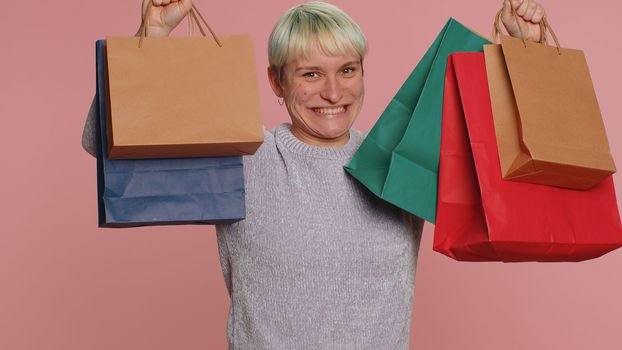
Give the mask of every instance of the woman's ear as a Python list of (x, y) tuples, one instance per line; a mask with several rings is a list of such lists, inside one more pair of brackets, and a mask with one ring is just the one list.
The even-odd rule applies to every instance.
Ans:
[(268, 67), (267, 72), (271, 87), (273, 91), (277, 97), (283, 97), (283, 89), (281, 83), (281, 79), (279, 73), (280, 72), (275, 71), (272, 67)]

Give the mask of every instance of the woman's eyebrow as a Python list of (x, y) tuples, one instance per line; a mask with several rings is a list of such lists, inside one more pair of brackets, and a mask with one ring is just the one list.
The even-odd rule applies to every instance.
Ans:
[(342, 67), (358, 65), (360, 66), (361, 65), (361, 61), (359, 60), (355, 61), (351, 61), (346, 63), (341, 66)]
[(302, 70), (322, 70), (321, 67), (317, 66), (302, 66), (295, 69), (295, 72)]
[[(295, 69), (295, 72), (297, 72), (301, 70), (322, 70), (322, 68), (318, 66), (302, 66)], [(342, 65), (341, 64), (341, 68), (348, 66), (352, 66), (356, 65), (360, 66), (361, 64), (360, 60), (355, 60), (357, 61), (351, 61), (347, 62)]]

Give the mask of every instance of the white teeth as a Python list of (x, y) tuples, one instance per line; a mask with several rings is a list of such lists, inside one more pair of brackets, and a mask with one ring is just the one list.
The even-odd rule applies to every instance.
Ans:
[(314, 111), (321, 114), (325, 114), (332, 115), (344, 112), (345, 111), (345, 107), (338, 107), (336, 108), (314, 108)]

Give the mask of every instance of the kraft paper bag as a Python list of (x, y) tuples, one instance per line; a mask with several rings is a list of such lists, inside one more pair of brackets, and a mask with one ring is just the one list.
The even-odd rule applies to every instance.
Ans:
[(622, 246), (622, 231), (612, 177), (608, 177), (591, 189), (584, 191), (502, 180), (501, 173), (484, 61), (483, 53), (457, 53), (450, 56), (448, 63), (444, 100), (439, 181), (438, 215), (434, 235), (434, 250), (459, 261), (499, 261), (510, 262), (533, 261), (579, 261), (598, 257)]
[(591, 188), (616, 171), (584, 53), (580, 50), (560, 48), (555, 36), (556, 46), (548, 46), (544, 43), (536, 43), (501, 35), (501, 45), (485, 45), (484, 49), (490, 93), (503, 178), (509, 180), (584, 190)]
[(245, 196), (242, 156), (203, 158), (121, 160), (110, 160), (108, 154), (106, 131), (106, 117), (108, 110), (104, 94), (106, 90), (105, 41), (101, 40), (96, 43), (98, 120), (97, 125), (97, 171), (99, 227), (124, 227), (148, 225), (193, 224), (207, 224), (226, 223), (242, 220), (245, 216)]
[(390, 102), (346, 168), (348, 172), (376, 195), (404, 210), (433, 223), (436, 216), (437, 184), (439, 153), (440, 147), (443, 89), (447, 56), (451, 53), (461, 51), (482, 51), (483, 45), (490, 42), (453, 19), (449, 19), (433, 43), (394, 97)]
[(129, 37), (110, 37), (106, 38), (107, 46), (110, 114), (109, 119), (109, 154), (111, 159), (193, 157), (253, 154), (263, 141), (263, 129), (261, 121), (258, 88), (251, 35), (218, 36), (219, 41), (203, 36), (173, 38)]

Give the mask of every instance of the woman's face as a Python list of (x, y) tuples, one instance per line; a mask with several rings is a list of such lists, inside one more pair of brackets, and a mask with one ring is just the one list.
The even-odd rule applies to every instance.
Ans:
[(361, 109), (364, 95), (363, 72), (361, 58), (357, 55), (335, 56), (327, 56), (318, 49), (313, 49), (307, 57), (301, 57), (292, 61), (284, 67), (282, 81), (278, 80), (277, 74), (269, 70), (270, 81), (277, 96), (282, 97), (292, 120), (292, 133), (303, 142), (318, 146), (340, 146), (346, 144), (349, 138), (349, 130)]

